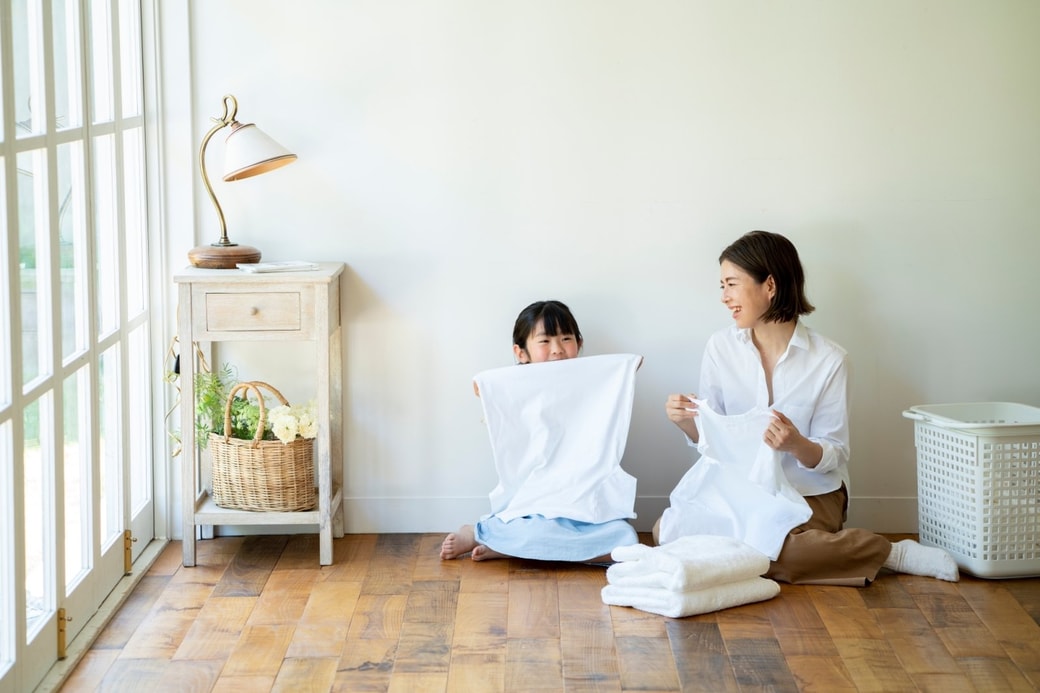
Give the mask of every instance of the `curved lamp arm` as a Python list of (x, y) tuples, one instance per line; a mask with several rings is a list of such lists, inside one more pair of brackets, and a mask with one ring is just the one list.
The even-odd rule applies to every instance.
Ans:
[(209, 142), (216, 133), (223, 128), (236, 123), (235, 117), (237, 113), (238, 102), (233, 95), (224, 95), (223, 100), (224, 113), (220, 118), (210, 118), (215, 124), (207, 133), (202, 142), (199, 154), (199, 161), (202, 179), (207, 192), (218, 215), (221, 234), (219, 240), (212, 245), (223, 246), (229, 246), (238, 245), (231, 242), (228, 237), (225, 218), (221, 207), (214, 192), (208, 176), (205, 160), (205, 154)]

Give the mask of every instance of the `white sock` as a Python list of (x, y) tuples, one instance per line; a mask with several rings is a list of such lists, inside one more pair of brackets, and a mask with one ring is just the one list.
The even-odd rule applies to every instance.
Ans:
[(946, 581), (955, 582), (959, 581), (959, 571), (956, 563), (950, 554), (941, 548), (923, 546), (915, 541), (907, 539), (892, 544), (892, 551), (883, 566), (897, 572), (937, 578)]

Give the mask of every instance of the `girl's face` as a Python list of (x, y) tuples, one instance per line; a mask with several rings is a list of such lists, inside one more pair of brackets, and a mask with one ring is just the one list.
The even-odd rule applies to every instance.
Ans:
[(728, 309), (739, 328), (751, 328), (758, 325), (760, 319), (768, 310), (775, 292), (775, 283), (771, 275), (764, 282), (759, 283), (749, 274), (737, 265), (725, 259), (720, 266), (721, 289), (722, 293), (721, 300)]
[(540, 320), (526, 340), (526, 348), (514, 345), (514, 353), (519, 363), (533, 363), (566, 359), (577, 357), (581, 345), (574, 334), (558, 334), (551, 336), (546, 334), (543, 322)]

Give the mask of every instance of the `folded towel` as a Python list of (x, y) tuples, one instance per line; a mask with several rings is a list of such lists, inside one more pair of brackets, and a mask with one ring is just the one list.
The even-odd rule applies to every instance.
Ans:
[(602, 602), (609, 605), (627, 606), (668, 617), (677, 618), (710, 612), (774, 598), (780, 591), (779, 583), (765, 578), (756, 577), (736, 582), (693, 591), (681, 592), (652, 588), (628, 587), (607, 584), (601, 591)]
[(760, 576), (768, 570), (770, 562), (764, 554), (734, 538), (708, 535), (692, 535), (679, 538), (663, 546), (651, 547), (640, 544), (618, 547), (612, 551), (611, 557), (618, 562), (608, 568), (606, 577), (610, 584), (634, 587), (654, 587), (677, 592), (682, 592), (734, 582)]

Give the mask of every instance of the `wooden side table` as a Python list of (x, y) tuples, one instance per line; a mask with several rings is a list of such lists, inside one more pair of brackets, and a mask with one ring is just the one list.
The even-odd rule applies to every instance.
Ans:
[[(238, 270), (214, 270), (189, 267), (173, 275), (179, 287), (178, 330), (181, 353), (180, 358), (183, 513), (183, 566), (195, 566), (197, 527), (208, 525), (290, 525), (313, 524), (319, 527), (320, 565), (332, 564), (332, 537), (343, 537), (342, 386), (340, 303), (340, 280), (344, 264), (325, 262), (315, 271), (262, 273), (250, 273)], [(225, 341), (311, 341), (316, 345), (316, 398), (319, 428), (315, 443), (318, 507), (312, 511), (286, 512), (242, 511), (218, 507), (208, 495), (201, 474), (195, 432), (194, 382), (197, 368), (192, 344)]]

